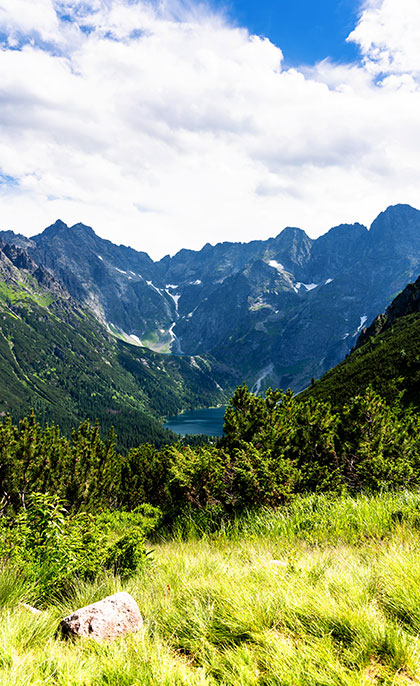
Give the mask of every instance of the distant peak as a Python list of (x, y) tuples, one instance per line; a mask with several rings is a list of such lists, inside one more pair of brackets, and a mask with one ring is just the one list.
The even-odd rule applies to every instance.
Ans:
[(71, 240), (74, 238), (81, 237), (81, 234), (90, 235), (95, 235), (93, 230), (91, 227), (87, 226), (80, 222), (70, 227), (66, 223), (59, 219), (53, 224), (47, 227), (42, 233), (32, 237), (34, 240), (46, 238), (51, 238), (58, 236), (67, 240)]
[(285, 233), (300, 234), (305, 234), (306, 236), (306, 232), (302, 229), (298, 227), (295, 227), (287, 226), (277, 235), (280, 235)]
[(374, 235), (378, 232), (398, 233), (410, 231), (414, 228), (417, 234), (420, 217), (420, 211), (407, 204), (390, 205), (385, 211), (381, 212), (371, 225), (370, 230), (371, 235)]
[(85, 230), (89, 232), (93, 232), (93, 228), (81, 222), (79, 222), (69, 227), (73, 230), (82, 229), (80, 230)]
[(346, 223), (341, 224), (333, 227), (326, 233), (320, 236), (317, 240), (329, 240), (337, 238), (343, 238), (346, 236), (351, 236), (356, 237), (367, 233), (368, 230), (366, 226), (357, 222), (352, 224)]
[(385, 211), (382, 214), (386, 213), (403, 212), (417, 213), (420, 211), (408, 204), (405, 204), (401, 203), (399, 204), (391, 205), (387, 207)]
[(331, 228), (330, 231), (351, 231), (358, 230), (367, 231), (367, 227), (359, 222), (354, 222), (356, 223), (345, 223), (337, 225)]
[(60, 219), (57, 219), (53, 224), (49, 226), (45, 229), (46, 231), (54, 228), (57, 229), (68, 229), (68, 225)]
[(405, 217), (410, 216), (415, 216), (420, 214), (419, 210), (415, 209), (415, 208), (408, 204), (397, 204), (388, 206), (384, 211), (380, 213), (373, 223), (375, 223), (378, 219), (383, 218)]
[(41, 233), (31, 237), (32, 239), (36, 240), (40, 236), (48, 236), (46, 237), (54, 236), (62, 231), (67, 231), (68, 227), (62, 220), (58, 219), (52, 224), (45, 228)]
[(296, 227), (287, 226), (276, 236), (274, 240), (278, 241), (279, 239), (283, 241), (286, 240), (311, 240), (304, 230), (300, 228)]

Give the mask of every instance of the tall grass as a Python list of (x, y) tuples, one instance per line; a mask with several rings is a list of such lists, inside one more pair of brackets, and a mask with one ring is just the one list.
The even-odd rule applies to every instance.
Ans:
[[(353, 499), (301, 498), (282, 511), (254, 513), (223, 527), (218, 532), (210, 525), (200, 538), (198, 528), (189, 521), (191, 537), (185, 538), (187, 526), (178, 529), (179, 537), (156, 544), (151, 569), (123, 584), (119, 579), (105, 575), (92, 584), (76, 584), (71, 594), (39, 616), (30, 615), (20, 603), (32, 593), (19, 580), (18, 571), (5, 568), (0, 575), (0, 684), (22, 686), (153, 686), (164, 685), (215, 686), (348, 686), (382, 684), (398, 686), (420, 685), (420, 535), (418, 529), (419, 493)], [(54, 634), (59, 621), (68, 611), (123, 588), (137, 599), (145, 621), (143, 632), (100, 645), (91, 641), (65, 642)]]
[(398, 493), (385, 493), (371, 496), (367, 495), (332, 497), (324, 494), (296, 497), (283, 507), (276, 510), (268, 509), (261, 509), (230, 518), (219, 517), (217, 512), (211, 510), (191, 513), (177, 518), (166, 531), (166, 537), (180, 539), (203, 538), (226, 538), (230, 540), (238, 540), (262, 537), (275, 539), (287, 543), (305, 542), (311, 544), (322, 544), (353, 543), (371, 538), (381, 538), (394, 535), (397, 530), (412, 531), (420, 530), (420, 492), (405, 491)]

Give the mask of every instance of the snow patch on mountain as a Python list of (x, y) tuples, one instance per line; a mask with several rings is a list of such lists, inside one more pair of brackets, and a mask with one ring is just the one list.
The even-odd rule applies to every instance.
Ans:
[(172, 294), (166, 287), (165, 291), (168, 295), (174, 302), (175, 306), (175, 310), (178, 316), (178, 302), (181, 296), (179, 295), (181, 294)]
[(137, 346), (146, 347), (138, 336), (134, 334), (130, 334), (125, 331), (115, 324), (111, 322), (107, 322), (106, 326), (108, 330), (112, 335), (116, 335), (124, 340), (128, 343)]
[(183, 354), (183, 353), (180, 342), (173, 330), (177, 322), (173, 322), (168, 331), (169, 334), (171, 338), (171, 342), (170, 345), (174, 347), (172, 347), (172, 352), (179, 355)]
[(134, 334), (130, 334), (129, 337), (131, 339), (135, 342), (133, 343), (140, 346), (143, 346), (142, 342), (138, 336)]
[(302, 287), (303, 287), (307, 290), (305, 291), (310, 291), (319, 286), (319, 284), (313, 283), (308, 284), (300, 282), (296, 282), (295, 287), (294, 286), (296, 293)]
[(270, 260), (269, 262), (268, 260), (268, 265), (273, 268), (274, 268), (278, 271), (284, 271), (285, 269), (285, 267), (280, 263), (275, 260)]
[(147, 284), (153, 289), (162, 297), (164, 297), (164, 296), (161, 289), (160, 289), (153, 284), (152, 281), (146, 281)]
[(260, 375), (250, 391), (256, 395), (260, 392), (262, 383), (264, 379), (268, 376), (274, 371), (274, 367), (272, 363), (260, 371)]
[(360, 333), (364, 326), (367, 320), (367, 315), (364, 315), (360, 317), (360, 323), (357, 329), (353, 335), (353, 337), (357, 336)]

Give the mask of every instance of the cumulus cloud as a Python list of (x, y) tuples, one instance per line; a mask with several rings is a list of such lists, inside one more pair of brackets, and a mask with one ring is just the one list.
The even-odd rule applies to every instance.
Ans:
[[(386, 79), (390, 75), (405, 75), (404, 84), (409, 84), (408, 75), (415, 77), (420, 76), (420, 5), (418, 0), (368, 0), (357, 26), (347, 39), (358, 44), (365, 58), (365, 67), (374, 74), (383, 74)], [(390, 83), (396, 84), (396, 79), (392, 78)]]
[[(391, 40), (379, 31), (388, 16), (391, 0), (365, 8), (350, 38), (360, 44), (365, 62), (346, 66), (325, 61), (308, 70), (284, 69), (281, 48), (230, 24), (221, 16), (202, 5), (177, 2), (155, 3), (125, 0), (0, 0), (0, 33), (5, 36), (0, 54), (0, 195), (1, 225), (30, 235), (60, 216), (69, 223), (80, 221), (91, 224), (100, 235), (150, 252), (156, 257), (183, 247), (200, 248), (206, 241), (247, 240), (277, 234), (286, 224), (299, 225), (315, 236), (339, 221), (369, 221), (390, 202), (409, 202), (419, 206), (420, 100), (417, 72), (408, 51), (404, 61), (396, 30)], [(392, 62), (386, 51), (400, 64), (411, 64), (410, 70), (383, 68)], [(414, 13), (413, 32), (420, 26)]]

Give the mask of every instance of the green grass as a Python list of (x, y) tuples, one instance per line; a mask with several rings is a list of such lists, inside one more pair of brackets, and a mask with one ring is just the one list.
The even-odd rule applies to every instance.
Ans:
[[(18, 602), (31, 600), (31, 589), (24, 586), (15, 571), (5, 569), (0, 576), (0, 683), (30, 686), (49, 684), (60, 686), (210, 685), (243, 686), (349, 686), (379, 684), (406, 686), (420, 684), (420, 538), (417, 519), (420, 494), (407, 494), (337, 500), (315, 497), (298, 499), (287, 510), (252, 515), (214, 532), (190, 526), (190, 535), (186, 540), (179, 535), (154, 545), (153, 562), (147, 572), (122, 585), (119, 580), (107, 576), (90, 585), (78, 583), (70, 596), (38, 617), (27, 612)], [(138, 602), (145, 621), (143, 632), (102, 645), (89, 641), (64, 642), (54, 634), (60, 618), (72, 610), (122, 588), (131, 592)], [(307, 523), (316, 514), (312, 529)]]

